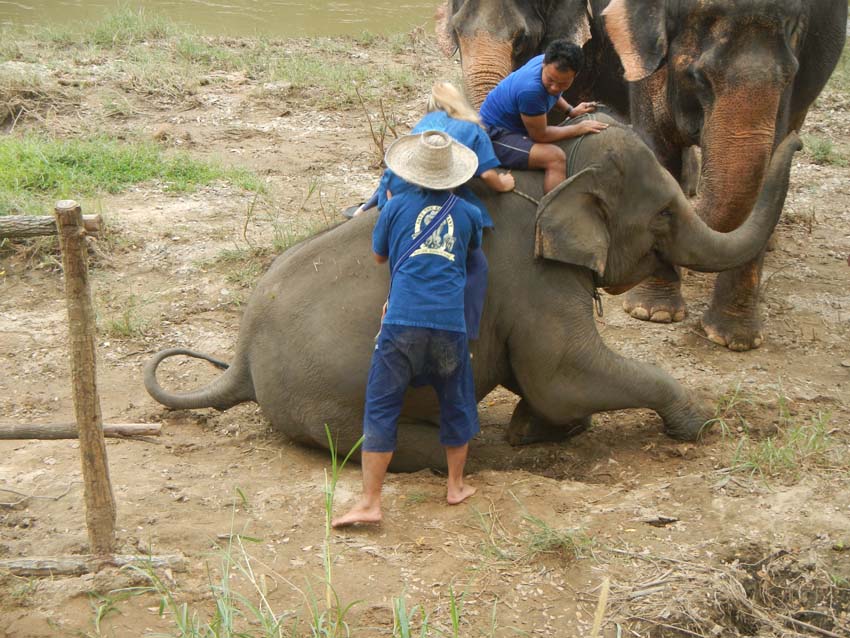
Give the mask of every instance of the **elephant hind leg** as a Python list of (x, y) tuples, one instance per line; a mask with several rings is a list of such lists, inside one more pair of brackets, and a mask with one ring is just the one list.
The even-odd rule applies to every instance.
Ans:
[(589, 429), (592, 424), (591, 416), (588, 416), (562, 424), (554, 424), (533, 413), (526, 400), (522, 399), (517, 405), (512, 416), (506, 435), (507, 442), (513, 446), (525, 445), (544, 442), (560, 442), (573, 437)]
[(443, 471), (447, 469), (445, 450), (441, 445), (439, 439), (439, 426), (429, 421), (414, 419), (410, 417), (402, 416), (398, 424), (398, 430), (396, 450), (388, 469), (393, 472), (413, 472), (425, 469), (433, 469)]

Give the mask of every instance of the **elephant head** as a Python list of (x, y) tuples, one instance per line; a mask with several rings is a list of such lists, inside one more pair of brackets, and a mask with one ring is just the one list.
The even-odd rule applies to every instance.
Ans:
[(537, 215), (535, 252), (537, 257), (584, 267), (592, 271), (597, 285), (619, 294), (651, 273), (665, 270), (675, 277), (674, 265), (706, 272), (721, 272), (745, 263), (760, 253), (777, 223), (787, 188), (792, 156), (802, 146), (797, 135), (792, 132), (775, 153), (753, 213), (736, 231), (725, 233), (711, 229), (698, 215), (676, 181), (632, 131), (620, 129), (620, 140), (611, 137), (603, 142), (611, 147), (603, 157), (563, 182), (540, 201)]
[[(713, 228), (723, 231), (732, 230), (745, 218), (755, 201), (773, 150), (787, 132), (801, 123), (788, 121), (795, 109), (788, 102), (815, 98), (801, 93), (800, 55), (809, 32), (812, 6), (829, 4), (794, 0), (707, 0), (684, 2), (661, 0), (612, 0), (603, 13), (606, 31), (621, 59), (627, 81), (643, 83), (645, 99), (653, 104), (632, 105), (633, 121), (640, 126), (634, 108), (652, 114), (650, 127), (677, 147), (700, 145), (703, 156), (699, 213)], [(846, 12), (846, 2), (831, 3)]]
[(466, 91), (474, 105), (479, 106), (492, 88), (513, 70), (544, 50), (548, 42), (563, 36), (582, 47), (591, 35), (585, 2), (580, 0), (448, 0), (438, 10), (437, 25), (438, 36), (447, 55), (459, 47)]

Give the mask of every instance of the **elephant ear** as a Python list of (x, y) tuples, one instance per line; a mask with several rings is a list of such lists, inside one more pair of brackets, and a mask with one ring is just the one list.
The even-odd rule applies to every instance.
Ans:
[(641, 80), (656, 71), (666, 56), (668, 44), (666, 30), (665, 0), (613, 0), (603, 12), (606, 31), (618, 54), (625, 71), (625, 80), (630, 81)]
[(447, 57), (452, 57), (457, 49), (457, 45), (451, 23), (453, 9), (452, 0), (446, 0), (437, 7), (434, 18), (435, 20), (435, 29), (438, 46), (442, 53)]
[(555, 188), (542, 199), (538, 207), (536, 222), (535, 257), (547, 259), (589, 268), (602, 278), (605, 270), (610, 241), (610, 236), (605, 219), (605, 213), (601, 201), (597, 195), (600, 167), (595, 165), (581, 171)]

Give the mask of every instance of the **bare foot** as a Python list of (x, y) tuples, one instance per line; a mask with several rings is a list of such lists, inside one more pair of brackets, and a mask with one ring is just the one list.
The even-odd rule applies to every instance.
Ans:
[(333, 528), (340, 528), (349, 526), (355, 524), (379, 524), (382, 519), (382, 513), (379, 505), (370, 507), (359, 504), (345, 514), (332, 520), (331, 524)]
[(477, 489), (469, 485), (464, 484), (459, 490), (450, 489), (447, 493), (447, 502), (451, 505), (457, 505), (464, 501), (476, 493)]

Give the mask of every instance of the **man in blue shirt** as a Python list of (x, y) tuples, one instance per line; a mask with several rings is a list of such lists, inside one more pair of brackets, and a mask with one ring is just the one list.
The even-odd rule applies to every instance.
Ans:
[[(381, 487), (396, 445), (397, 424), (407, 386), (431, 385), (436, 391), (440, 407), (440, 441), (446, 450), (448, 470), (447, 503), (456, 505), (473, 495), (476, 490), (463, 482), (463, 473), (470, 439), (480, 430), (464, 316), (464, 294), (467, 254), (481, 245), (482, 217), (479, 208), (447, 192), (472, 178), (478, 163), (475, 153), (442, 131), (428, 131), (421, 134), (401, 137), (388, 149), (385, 159), (387, 166), (402, 179), (419, 187), (393, 196), (382, 209), (373, 233), (373, 250), (377, 263), (389, 262), (391, 273), (390, 292), (369, 373), (366, 395), (362, 452), (363, 496), (349, 512), (331, 522), (334, 527), (381, 521)], [(436, 226), (428, 227), (430, 221), (436, 219)], [(441, 222), (439, 215), (449, 213)]]
[(543, 55), (534, 58), (499, 83), (488, 95), (480, 109), (480, 116), (492, 141), (495, 152), (502, 165), (508, 168), (544, 170), (544, 192), (549, 192), (566, 178), (566, 156), (562, 149), (553, 143), (590, 133), (597, 133), (607, 128), (607, 124), (591, 120), (563, 126), (549, 126), (546, 114), (554, 108), (566, 113), (567, 117), (573, 118), (595, 111), (596, 103), (586, 101), (572, 108), (561, 95), (570, 87), (583, 62), (583, 54), (580, 47), (564, 39), (552, 41)]

